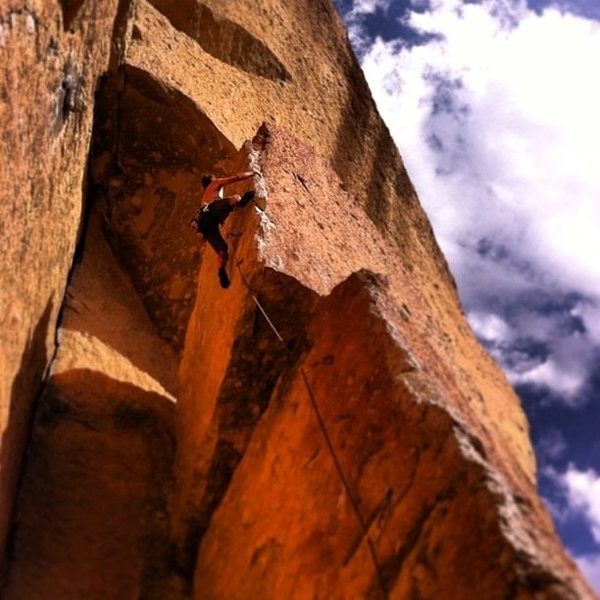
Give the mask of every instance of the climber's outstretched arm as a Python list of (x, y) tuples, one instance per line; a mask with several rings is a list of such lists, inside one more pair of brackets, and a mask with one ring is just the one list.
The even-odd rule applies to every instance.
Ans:
[(215, 179), (211, 182), (211, 186), (216, 184), (218, 188), (219, 187), (230, 184), (238, 182), (249, 178), (253, 176), (254, 172), (250, 171), (246, 171), (229, 177)]
[(202, 195), (202, 203), (209, 203), (215, 200), (219, 197), (219, 189), (225, 185), (234, 183), (248, 179), (254, 175), (253, 171), (248, 171), (233, 176), (222, 178), (214, 178), (211, 182), (205, 189)]

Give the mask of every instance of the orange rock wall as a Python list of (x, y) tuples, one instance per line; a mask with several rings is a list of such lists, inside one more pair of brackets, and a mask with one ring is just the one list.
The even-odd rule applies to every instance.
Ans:
[(0, 186), (2, 197), (0, 204), (0, 252), (3, 262), (0, 277), (0, 563), (3, 558), (14, 496), (33, 402), (54, 349), (56, 323), (73, 257), (82, 215), (87, 157), (91, 135), (95, 88), (99, 75), (107, 69), (117, 0), (101, 2), (58, 2), (3, 0), (0, 4), (0, 120), (2, 126), (0, 145)]
[[(6, 266), (0, 279), (1, 382), (0, 545), (10, 538), (4, 593), (7, 598), (325, 598), (378, 597), (587, 598), (593, 595), (562, 548), (535, 490), (535, 465), (524, 414), (501, 372), (475, 341), (461, 311), (453, 281), (395, 147), (376, 110), (340, 20), (329, 0), (204, 0), (67, 0), (54, 4), (5, 0), (0, 6), (2, 161), (1, 246)], [(257, 203), (231, 215), (225, 228), (231, 253), (229, 291), (218, 287), (216, 255), (189, 231), (203, 172), (225, 174), (250, 168), (261, 173), (228, 192), (257, 189)], [(310, 403), (312, 392), (366, 529), (360, 526)]]
[(109, 597), (180, 598), (182, 584), (170, 568), (169, 511), (175, 442), (176, 355), (167, 343), (159, 339), (129, 278), (117, 262), (101, 232), (99, 214), (94, 210), (89, 216), (83, 248), (69, 285), (63, 310), (57, 355), (37, 407), (27, 454), (14, 524), (15, 530), (4, 598), (104, 598)]
[[(223, 296), (214, 277), (215, 259), (202, 264), (197, 301), (186, 339), (179, 379), (179, 421), (173, 532), (180, 567), (186, 572), (194, 561), (194, 598), (365, 597), (447, 597), (587, 597), (590, 593), (556, 539), (548, 514), (537, 497), (524, 417), (513, 392), (467, 331), (438, 329), (434, 324), (459, 313), (451, 295), (435, 303), (428, 299), (392, 244), (388, 243), (341, 188), (334, 173), (311, 149), (283, 130), (263, 127), (247, 160), (260, 165), (268, 194), (259, 200), (260, 207), (231, 224), (231, 230), (243, 232), (234, 248), (231, 289)], [(321, 410), (325, 427), (367, 530), (366, 536), (341, 481), (310, 402), (311, 393)], [(254, 301), (256, 297), (284, 340), (279, 340)], [(478, 378), (468, 376), (468, 363), (486, 371)], [(367, 537), (374, 547), (381, 576), (371, 560)], [(232, 337), (231, 352), (222, 352), (219, 343)]]

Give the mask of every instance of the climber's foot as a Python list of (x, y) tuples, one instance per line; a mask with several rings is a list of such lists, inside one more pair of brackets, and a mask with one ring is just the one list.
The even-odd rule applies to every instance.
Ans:
[(224, 267), (220, 267), (218, 273), (219, 280), (222, 288), (227, 289), (230, 285), (230, 280)]
[(250, 202), (254, 200), (256, 192), (252, 190), (251, 191), (247, 191), (238, 202), (239, 207), (244, 207)]

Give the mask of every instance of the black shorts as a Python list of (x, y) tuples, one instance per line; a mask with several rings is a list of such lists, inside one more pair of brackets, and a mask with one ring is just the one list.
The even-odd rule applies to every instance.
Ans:
[(217, 199), (203, 207), (199, 212), (197, 221), (199, 231), (206, 240), (215, 250), (219, 254), (226, 253), (228, 249), (227, 245), (220, 232), (220, 226), (226, 219), (233, 210), (233, 206), (225, 199)]
[(226, 243), (221, 234), (218, 221), (213, 219), (208, 216), (201, 217), (198, 219), (199, 231), (204, 238), (218, 254), (227, 253), (228, 249), (227, 243)]

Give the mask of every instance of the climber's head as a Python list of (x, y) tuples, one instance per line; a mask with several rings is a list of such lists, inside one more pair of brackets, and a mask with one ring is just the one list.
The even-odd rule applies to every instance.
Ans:
[(201, 181), (202, 185), (205, 189), (211, 184), (215, 177), (211, 174), (206, 174), (202, 176)]

